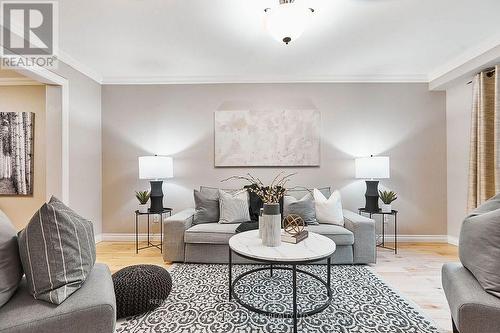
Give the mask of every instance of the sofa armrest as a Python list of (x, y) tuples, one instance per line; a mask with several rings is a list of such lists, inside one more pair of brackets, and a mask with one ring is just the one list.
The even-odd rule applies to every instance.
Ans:
[(0, 333), (32, 333), (55, 332), (88, 333), (114, 333), (116, 318), (116, 303), (113, 282), (109, 268), (104, 264), (96, 263), (82, 286), (59, 305), (55, 305), (48, 302), (37, 300), (31, 295), (25, 277), (14, 295), (5, 305), (0, 308)]
[(500, 299), (486, 292), (470, 272), (460, 263), (447, 263), (442, 268), (442, 285), (456, 326), (461, 333), (469, 333), (473, 332), (490, 333), (498, 332), (500, 325)]
[(195, 210), (192, 208), (188, 208), (166, 219), (163, 223), (163, 259), (168, 262), (183, 262), (185, 258), (184, 232), (191, 227), (193, 221)]
[(376, 241), (375, 222), (374, 220), (344, 209), (343, 211), (345, 228), (349, 230), (354, 234), (353, 255), (353, 262), (361, 264), (376, 263)]

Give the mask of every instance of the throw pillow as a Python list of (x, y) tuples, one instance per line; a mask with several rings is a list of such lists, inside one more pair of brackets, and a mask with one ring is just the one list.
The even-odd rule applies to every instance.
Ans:
[[(297, 199), (303, 198), (306, 194), (311, 194), (312, 197), (314, 189), (309, 189), (305, 187), (295, 187), (287, 191), (287, 195), (291, 196)], [(326, 197), (330, 197), (331, 193), (331, 191), (330, 187), (321, 187), (317, 189)]]
[(22, 265), (19, 255), (18, 246), (17, 233), (9, 218), (6, 216), (4, 212), (0, 210), (0, 307), (7, 303), (15, 292), (20, 282), (23, 275)]
[(50, 202), (45, 204), (37, 211), (28, 224), (19, 234), (19, 251), (29, 290), (34, 298), (56, 304), (60, 304), (81, 287), (92, 269), (95, 262), (95, 242), (92, 223), (80, 216), (60, 201), (53, 197)]
[(304, 220), (305, 224), (313, 225), (317, 224), (315, 208), (315, 204), (313, 200), (313, 196), (311, 194), (307, 194), (299, 200), (294, 197), (288, 195), (284, 197), (284, 201), (283, 218), (291, 214), (296, 214), (300, 216)]
[(327, 199), (318, 189), (314, 189), (313, 191), (315, 206), (316, 218), (319, 223), (330, 224), (334, 224), (344, 226), (344, 221), (342, 209), (341, 197), (339, 191), (334, 191), (331, 196)]
[(459, 256), (462, 263), (474, 276), (485, 291), (497, 297), (500, 297), (500, 193), (487, 201), (468, 215), (462, 225), (459, 242)]
[(238, 223), (250, 221), (249, 208), (249, 199), (248, 192), (245, 190), (232, 194), (221, 190), (219, 192), (219, 196), (220, 218), (219, 223), (223, 224), (230, 223)]
[(193, 224), (197, 224), (219, 222), (219, 201), (218, 197), (214, 197), (196, 190), (194, 190), (195, 213), (194, 217)]
[(241, 223), (235, 230), (236, 233), (239, 233), (252, 230), (258, 230), (259, 227), (258, 222), (251, 221), (253, 222), (249, 222)]
[(219, 190), (223, 190), (225, 192), (233, 194), (241, 192), (241, 189), (221, 189), (213, 187), (204, 186), (200, 186), (200, 192), (209, 196), (213, 198), (219, 198)]

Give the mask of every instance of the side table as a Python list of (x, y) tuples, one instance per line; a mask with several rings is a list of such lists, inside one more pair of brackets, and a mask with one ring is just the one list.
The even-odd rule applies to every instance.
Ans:
[[(155, 212), (148, 209), (148, 213), (142, 213), (137, 210), (135, 212), (135, 228), (136, 250), (136, 255), (139, 250), (154, 247), (158, 248), (162, 253), (163, 235), (163, 230), (162, 226), (163, 222), (163, 215), (167, 213), (170, 217), (172, 213), (172, 208), (165, 208), (160, 212)], [(150, 215), (160, 215), (160, 243), (155, 244), (151, 242), (150, 237)], [(139, 217), (146, 214), (147, 218), (147, 246), (139, 248), (139, 242), (138, 238), (139, 234), (138, 230), (139, 224)]]
[[(372, 212), (368, 211), (364, 208), (359, 208), (358, 211), (359, 215), (368, 214), (371, 219), (373, 215), (381, 215), (382, 217), (382, 234), (377, 236), (382, 238), (381, 242), (378, 243), (377, 246), (380, 247), (387, 249), (393, 250), (396, 255), (397, 253), (397, 215), (398, 211), (397, 210), (393, 210), (389, 213), (390, 212), (383, 212), (380, 210), (376, 212)], [(386, 215), (393, 216), (394, 218), (394, 246), (393, 248), (385, 246), (385, 217)]]

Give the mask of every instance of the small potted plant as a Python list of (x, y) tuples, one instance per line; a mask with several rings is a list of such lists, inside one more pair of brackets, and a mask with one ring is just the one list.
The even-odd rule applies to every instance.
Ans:
[(397, 195), (398, 194), (393, 191), (387, 191), (383, 190), (385, 191), (379, 191), (379, 196), (383, 203), (381, 206), (381, 211), (384, 213), (391, 213), (392, 211), (392, 207), (391, 203), (397, 199)]
[(147, 203), (149, 200), (150, 196), (150, 192), (148, 191), (136, 191), (135, 194), (139, 202), (139, 206), (138, 211), (141, 213), (146, 213), (148, 212)]

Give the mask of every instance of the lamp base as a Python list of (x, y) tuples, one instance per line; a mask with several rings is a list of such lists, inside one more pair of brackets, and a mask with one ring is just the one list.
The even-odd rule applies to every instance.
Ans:
[(163, 181), (150, 181), (151, 186), (150, 199), (150, 212), (162, 212), (163, 210), (163, 200), (164, 196), (162, 190), (162, 185)]
[(378, 185), (379, 181), (366, 180), (366, 184), (365, 203), (365, 210), (368, 212), (378, 212), (379, 210), (378, 199), (379, 201)]

